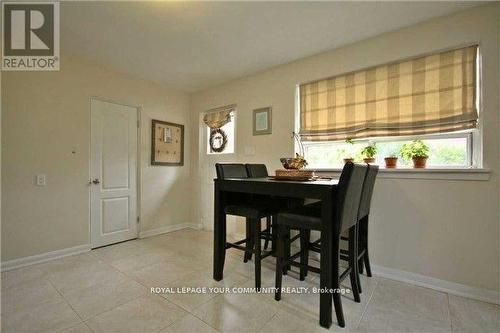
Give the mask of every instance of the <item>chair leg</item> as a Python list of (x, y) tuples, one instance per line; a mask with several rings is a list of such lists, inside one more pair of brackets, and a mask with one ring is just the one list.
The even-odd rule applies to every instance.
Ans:
[(365, 255), (363, 256), (364, 264), (366, 268), (366, 274), (368, 277), (372, 277), (371, 269), (369, 260), (369, 256), (368, 249), (365, 249)]
[(369, 215), (367, 215), (367, 216), (363, 218), (361, 222), (363, 225), (363, 245), (365, 252), (364, 256), (363, 257), (364, 265), (366, 268), (366, 273), (368, 277), (372, 277), (371, 268), (369, 259), (368, 244), (368, 223)]
[(304, 229), (303, 230), (299, 230), (300, 234), (300, 261), (301, 265), (300, 270), (300, 280), (303, 281), (307, 275), (308, 271), (307, 264), (308, 266), (309, 250), (310, 234), (310, 230)]
[(359, 250), (362, 249), (362, 244), (360, 244), (359, 231), (359, 223), (355, 225), (355, 238), (356, 242), (355, 247), (356, 252), (354, 257), (355, 259), (353, 262), (356, 267), (356, 278), (357, 286), (359, 294), (363, 293), (362, 292), (362, 288), (360, 278), (359, 264), (361, 263), (361, 267), (362, 265), (362, 260), (358, 259), (359, 257)]
[(261, 219), (252, 219), (252, 226), (254, 238), (254, 245), (255, 263), (254, 261), (255, 269), (255, 286), (258, 291), (260, 291), (261, 285), (261, 242), (260, 238), (261, 228)]
[[(332, 277), (332, 288), (336, 290), (340, 290), (339, 271), (339, 240), (337, 235), (333, 240), (332, 249), (333, 254)], [(337, 320), (339, 327), (345, 327), (345, 323), (342, 304), (341, 295), (339, 292), (333, 292), (333, 299)]]
[(267, 250), (269, 242), (269, 238), (271, 237), (271, 219), (269, 215), (267, 218), (266, 216), (266, 237), (264, 245), (264, 249)]
[(280, 226), (275, 223), (273, 231), (276, 233), (276, 249), (277, 247), (276, 256), (275, 282), (275, 300), (278, 301), (281, 299), (281, 293), (282, 281), (283, 269), (284, 243), (285, 239), (284, 239), (282, 230), (284, 226)]
[(244, 256), (244, 263), (248, 262), (249, 259), (250, 261), (252, 256), (253, 242), (252, 225), (250, 220), (248, 217), (246, 220), (246, 238), (247, 240), (245, 245), (246, 249)]
[(359, 274), (363, 274), (364, 270), (364, 256), (361, 258), (360, 259), (358, 263), (358, 268)]
[(349, 265), (351, 269), (350, 273), (350, 277), (351, 287), (353, 294), (355, 302), (359, 303), (360, 301), (358, 281), (358, 271), (357, 248), (357, 240), (356, 225), (349, 228)]
[[(284, 245), (284, 261), (288, 261), (291, 255), (290, 228), (286, 226), (281, 226), (281, 231), (283, 239)], [(291, 268), (291, 264), (287, 264), (283, 266), (283, 274), (286, 275)]]
[[(358, 254), (362, 251), (364, 250), (364, 246), (365, 242), (363, 238), (363, 225), (362, 220), (358, 222)], [(358, 262), (358, 270), (359, 274), (363, 274), (364, 270), (364, 254), (363, 257), (360, 258)]]

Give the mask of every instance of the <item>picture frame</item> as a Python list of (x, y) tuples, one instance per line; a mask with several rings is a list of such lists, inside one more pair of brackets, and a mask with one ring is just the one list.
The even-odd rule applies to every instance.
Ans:
[(261, 108), (253, 110), (253, 135), (263, 135), (272, 134), (272, 107), (264, 107), (266, 108)]
[(153, 119), (152, 118), (151, 137), (151, 165), (168, 166), (184, 166), (184, 125)]

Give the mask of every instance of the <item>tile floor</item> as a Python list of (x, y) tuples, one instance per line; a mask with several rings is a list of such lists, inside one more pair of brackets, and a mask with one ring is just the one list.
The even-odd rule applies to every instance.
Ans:
[[(5, 332), (157, 332), (166, 333), (187, 332), (326, 332), (318, 324), (319, 297), (315, 294), (284, 294), (279, 303), (269, 294), (152, 294), (149, 287), (253, 287), (253, 263), (242, 264), (240, 251), (228, 250), (224, 281), (216, 282), (211, 277), (212, 233), (186, 229), (146, 239), (131, 241), (95, 250), (88, 253), (2, 273), (1, 312), (1, 329)], [(382, 278), (362, 276), (362, 303), (354, 303), (347, 294), (343, 302), (347, 328), (341, 329), (334, 322), (330, 332), (500, 332), (500, 307)], [(274, 286), (274, 257), (264, 260), (262, 272), (263, 286)], [(297, 281), (293, 272), (284, 278), (284, 285), (292, 287), (318, 286), (317, 278), (312, 273), (306, 282)]]

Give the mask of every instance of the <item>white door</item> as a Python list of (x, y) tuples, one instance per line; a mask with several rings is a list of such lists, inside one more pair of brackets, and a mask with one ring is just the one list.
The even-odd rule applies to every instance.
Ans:
[(138, 129), (137, 122), (137, 108), (91, 99), (91, 178), (89, 185), (91, 189), (91, 242), (93, 248), (135, 238), (137, 237), (137, 134)]

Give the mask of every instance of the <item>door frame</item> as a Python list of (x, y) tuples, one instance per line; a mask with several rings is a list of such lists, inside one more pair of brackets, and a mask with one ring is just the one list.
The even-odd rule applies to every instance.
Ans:
[[(91, 180), (92, 162), (91, 154), (92, 148), (91, 144), (92, 134), (92, 129), (91, 125), (92, 117), (92, 100), (96, 100), (102, 102), (111, 103), (128, 107), (135, 108), (137, 111), (137, 146), (136, 159), (137, 157), (136, 170), (136, 212), (137, 234), (134, 239), (139, 238), (142, 227), (141, 190), (142, 186), (141, 169), (141, 144), (142, 122), (142, 115), (143, 107), (139, 105), (134, 105), (121, 102), (108, 98), (93, 95), (89, 97), (89, 118), (88, 122), (89, 130), (89, 145), (88, 152), (89, 156), (88, 163), (88, 175), (87, 179)], [(91, 214), (91, 186), (88, 185), (88, 238), (91, 249), (93, 249), (91, 230), (91, 225), (92, 221)]]

